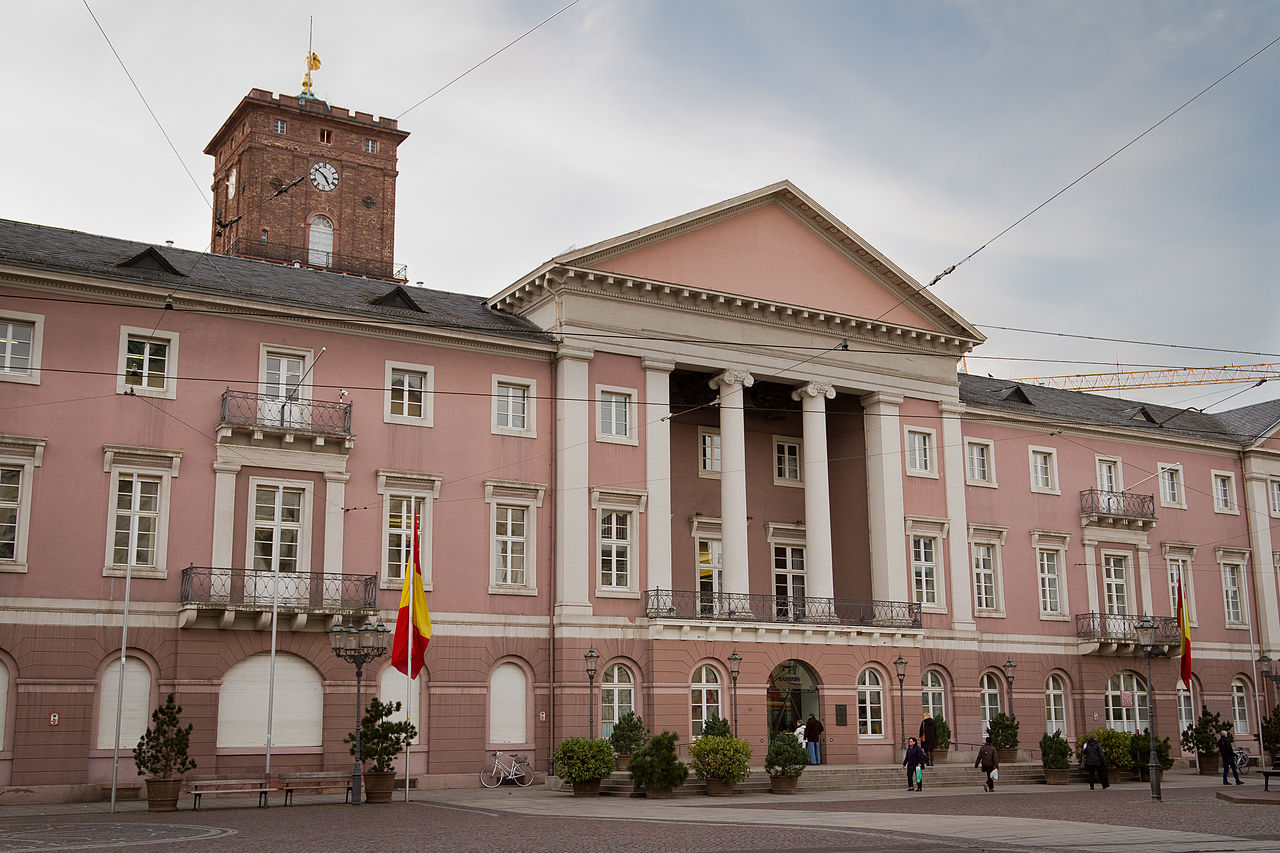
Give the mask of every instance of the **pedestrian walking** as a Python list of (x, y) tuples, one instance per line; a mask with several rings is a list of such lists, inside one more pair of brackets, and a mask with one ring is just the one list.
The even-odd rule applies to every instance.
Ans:
[(1234, 774), (1236, 785), (1243, 785), (1236, 764), (1234, 751), (1228, 731), (1220, 731), (1220, 735), (1217, 745), (1221, 760), (1223, 776), (1223, 785), (1229, 785), (1228, 776), (1228, 770)]
[(928, 766), (934, 766), (934, 752), (937, 742), (937, 730), (936, 723), (929, 712), (925, 712), (919, 730), (920, 745), (926, 756)]
[(994, 791), (996, 782), (998, 778), (998, 770), (999, 764), (997, 751), (992, 742), (992, 738), (988, 736), (979, 751), (974, 766), (981, 769), (984, 774), (984, 791)]
[(927, 760), (925, 752), (919, 744), (916, 738), (909, 738), (903, 764), (907, 773), (907, 791), (922, 791), (923, 767)]
[(810, 764), (817, 765), (821, 763), (820, 745), (820, 737), (825, 728), (814, 714), (810, 713), (804, 727), (804, 738), (808, 752)]
[(1081, 767), (1088, 775), (1090, 790), (1095, 790), (1095, 781), (1099, 782), (1105, 791), (1109, 786), (1109, 780), (1108, 769), (1105, 754), (1096, 738), (1091, 736), (1086, 742), (1081, 754)]

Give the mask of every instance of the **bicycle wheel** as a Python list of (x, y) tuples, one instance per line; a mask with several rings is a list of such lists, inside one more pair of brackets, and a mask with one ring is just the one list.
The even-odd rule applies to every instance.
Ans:
[(1252, 756), (1246, 753), (1239, 756), (1237, 760), (1237, 769), (1242, 774), (1248, 774), (1252, 762), (1251, 761)]
[(483, 786), (487, 788), (495, 788), (500, 785), (503, 780), (503, 773), (496, 763), (492, 763), (480, 772), (480, 781)]
[(532, 784), (534, 775), (532, 767), (529, 764), (521, 763), (516, 765), (514, 769), (515, 773), (513, 778), (517, 785), (523, 787), (527, 787)]

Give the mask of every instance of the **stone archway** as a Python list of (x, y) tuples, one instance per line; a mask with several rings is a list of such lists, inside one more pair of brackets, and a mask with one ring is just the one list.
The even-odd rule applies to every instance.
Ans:
[(775, 734), (784, 731), (790, 732), (811, 713), (818, 715), (820, 708), (820, 698), (818, 680), (812, 669), (802, 661), (792, 659), (782, 662), (772, 670), (767, 694), (767, 719), (770, 741)]

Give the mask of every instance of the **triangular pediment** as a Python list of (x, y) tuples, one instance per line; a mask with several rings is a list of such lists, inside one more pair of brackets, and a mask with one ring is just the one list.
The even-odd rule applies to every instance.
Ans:
[(424, 311), (412, 298), (402, 286), (396, 285), (386, 293), (372, 300), (370, 304), (386, 307), (396, 308), (418, 312)]
[(140, 252), (121, 262), (117, 266), (124, 268), (143, 269), (163, 272), (177, 276), (183, 276), (154, 246), (149, 246)]

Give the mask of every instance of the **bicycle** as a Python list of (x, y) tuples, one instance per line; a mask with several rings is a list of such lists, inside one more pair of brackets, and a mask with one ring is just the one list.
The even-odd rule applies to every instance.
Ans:
[(506, 764), (502, 759), (503, 753), (496, 751), (492, 753), (488, 764), (480, 773), (480, 780), (482, 785), (487, 788), (495, 788), (508, 779), (512, 780), (521, 787), (528, 787), (533, 781), (534, 772), (526, 755), (512, 754)]
[(1251, 763), (1255, 763), (1252, 755), (1245, 747), (1235, 747), (1234, 752), (1237, 771), (1242, 774), (1248, 774)]

